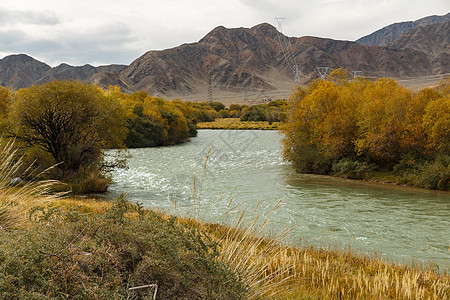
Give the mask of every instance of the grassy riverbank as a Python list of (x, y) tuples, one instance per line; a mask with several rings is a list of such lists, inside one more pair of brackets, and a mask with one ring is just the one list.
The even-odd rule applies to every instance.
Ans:
[(197, 129), (216, 129), (239, 130), (278, 130), (281, 125), (281, 122), (276, 122), (270, 123), (266, 121), (242, 121), (238, 118), (219, 118), (214, 121), (210, 122), (203, 122), (197, 124)]
[[(323, 250), (312, 247), (292, 247), (281, 245), (288, 231), (272, 238), (259, 237), (267, 224), (257, 225), (258, 215), (246, 223), (239, 213), (231, 227), (215, 224), (209, 224), (187, 217), (178, 217), (158, 211), (146, 210), (121, 198), (113, 202), (90, 199), (64, 199), (54, 200), (35, 209), (32, 217), (12, 231), (2, 231), (0, 241), (0, 293), (4, 299), (40, 298), (102, 299), (113, 298), (117, 299), (140, 296), (153, 295), (157, 283), (157, 299), (359, 299), (448, 299), (450, 295), (450, 277), (447, 272), (439, 274), (435, 269), (393, 264), (378, 259), (365, 257), (350, 251)], [(128, 288), (145, 285), (152, 286), (134, 291)]]
[[(65, 199), (49, 193), (57, 182), (28, 180), (14, 185), (11, 180), (21, 170), (21, 160), (10, 143), (0, 153), (0, 299), (136, 299), (149, 298), (156, 294), (156, 299), (378, 299), (448, 299), (450, 295), (450, 276), (447, 269), (440, 273), (434, 265), (429, 267), (398, 265), (359, 255), (351, 251), (325, 250), (307, 246), (288, 246), (283, 244), (289, 230), (272, 237), (261, 237), (270, 230), (268, 220), (256, 213), (259, 204), (248, 221), (241, 210), (231, 214), (225, 225), (205, 223), (195, 219), (147, 209), (122, 197), (112, 201), (89, 199)], [(31, 179), (26, 173), (19, 177)]]

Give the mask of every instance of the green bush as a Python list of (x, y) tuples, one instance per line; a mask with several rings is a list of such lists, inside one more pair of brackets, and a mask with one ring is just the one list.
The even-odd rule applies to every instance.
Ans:
[[(39, 221), (32, 229), (3, 232), (0, 236), (0, 299), (142, 299), (152, 293), (153, 289), (143, 289), (133, 292), (128, 288), (157, 283), (157, 299), (243, 299), (245, 290), (235, 274), (226, 267), (215, 260), (217, 253), (217, 244), (211, 241), (198, 231), (177, 224), (175, 217), (167, 221), (160, 215), (150, 211), (144, 211), (140, 205), (134, 205), (121, 198), (103, 215), (85, 215), (76, 210), (63, 212), (53, 208), (37, 208), (31, 216)], [(127, 217), (127, 213), (134, 213), (135, 218)]]
[(293, 164), (297, 172), (305, 173), (322, 174), (327, 174), (331, 171), (332, 162), (331, 158), (323, 154), (316, 146), (309, 144), (303, 143), (305, 144), (297, 144), (292, 152), (291, 156)]
[(225, 105), (223, 103), (219, 102), (211, 102), (209, 103), (208, 101), (208, 105), (218, 112), (221, 110), (225, 109)]
[(410, 168), (410, 169), (403, 172), (403, 177), (406, 183), (414, 185), (420, 187), (431, 189), (450, 190), (450, 156), (446, 155), (439, 155), (436, 159), (415, 164), (414, 168)]
[(368, 173), (374, 169), (374, 165), (370, 165), (365, 162), (358, 161), (347, 158), (340, 160), (332, 166), (332, 171), (337, 174), (342, 175), (348, 178), (355, 179), (365, 179), (368, 177)]
[(245, 113), (241, 116), (240, 120), (243, 121), (266, 121), (266, 109), (265, 105), (254, 105), (245, 110)]
[(149, 120), (144, 117), (137, 117), (135, 121), (129, 125), (129, 131), (125, 140), (125, 144), (130, 148), (135, 148), (152, 147), (164, 144), (165, 138), (165, 134), (163, 126), (159, 124), (153, 122)]

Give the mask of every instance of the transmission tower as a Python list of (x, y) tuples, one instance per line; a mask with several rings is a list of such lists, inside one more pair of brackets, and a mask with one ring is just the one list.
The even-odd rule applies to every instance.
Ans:
[(244, 100), (243, 101), (247, 102), (248, 100), (248, 87), (245, 87), (244, 92)]
[(278, 30), (281, 34), (282, 32), (282, 24), (286, 18), (284, 17), (277, 17), (275, 18), (278, 24)]
[(294, 78), (294, 82), (296, 83), (300, 83), (300, 76), (301, 72), (299, 70), (298, 65), (295, 65)]
[(213, 101), (212, 84), (212, 76), (211, 72), (208, 72), (208, 84), (207, 101), (210, 103), (214, 102)]
[(356, 78), (361, 77), (362, 73), (362, 71), (352, 71), (353, 73), (353, 78)]
[(322, 80), (326, 80), (327, 77), (331, 69), (331, 68), (327, 66), (328, 67), (318, 67), (317, 65), (316, 69), (319, 75)]
[(275, 20), (277, 21), (278, 25), (278, 39), (283, 52), (284, 57), (289, 66), (292, 70), (294, 74), (294, 82), (296, 83), (300, 83), (300, 75), (304, 76), (300, 70), (292, 57), (292, 47), (289, 41), (282, 33), (282, 25), (284, 21), (287, 18), (283, 17), (276, 17)]

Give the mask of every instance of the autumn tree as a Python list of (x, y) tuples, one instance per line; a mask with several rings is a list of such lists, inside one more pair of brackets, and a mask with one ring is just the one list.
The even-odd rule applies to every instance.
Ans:
[(299, 87), (293, 96), (288, 107), (288, 119), (282, 130), (285, 136), (283, 141), (285, 158), (293, 161), (298, 170), (303, 172), (326, 173), (330, 168), (331, 161), (355, 155), (354, 146), (354, 141), (357, 134), (357, 108), (363, 97), (363, 92), (368, 84), (365, 80), (360, 79), (353, 81), (348, 81), (345, 72), (339, 69), (332, 73), (332, 81), (317, 80), (305, 89)]
[[(129, 130), (125, 141), (127, 146), (131, 148), (160, 146), (180, 143), (188, 141), (190, 137), (198, 135), (195, 124), (197, 123), (197, 116), (201, 118), (201, 114), (200, 110), (189, 103), (183, 102), (180, 100), (173, 100), (171, 101), (156, 97), (153, 97), (144, 91), (140, 91), (129, 95), (124, 95), (120, 96), (117, 92), (109, 92), (119, 98), (123, 99), (127, 112), (127, 126)], [(211, 111), (217, 112), (208, 106)]]
[(422, 124), (427, 135), (427, 142), (425, 146), (427, 150), (432, 153), (450, 153), (450, 99), (449, 94), (445, 96), (429, 102), (425, 109)]
[(8, 103), (12, 95), (11, 91), (8, 89), (4, 87), (0, 87), (0, 132), (4, 133), (6, 124), (7, 109)]
[(402, 148), (402, 132), (406, 119), (407, 110), (412, 98), (411, 92), (391, 79), (381, 79), (368, 87), (364, 92), (364, 101), (360, 106), (358, 119), (359, 135), (355, 143), (358, 154), (366, 156), (372, 161), (385, 166), (391, 165), (398, 161), (404, 152)]
[(55, 81), (41, 85), (34, 85), (30, 88), (22, 89), (16, 92), (10, 106), (9, 117), (9, 123), (11, 134), (30, 148), (38, 147), (50, 155), (63, 173), (63, 178), (77, 173), (82, 167), (87, 168), (98, 163), (102, 156), (102, 148), (121, 146), (126, 133), (124, 125), (125, 111), (120, 102), (104, 93), (98, 87), (76, 81)]

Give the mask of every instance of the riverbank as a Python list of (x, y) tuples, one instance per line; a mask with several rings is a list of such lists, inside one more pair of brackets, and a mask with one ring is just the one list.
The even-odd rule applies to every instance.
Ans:
[[(187, 299), (209, 299), (210, 295), (232, 296), (244, 299), (295, 299), (314, 298), (337, 299), (448, 299), (450, 295), (450, 277), (448, 273), (439, 274), (431, 265), (426, 268), (419, 266), (398, 265), (356, 254), (350, 249), (343, 251), (318, 249), (310, 246), (286, 246), (281, 243), (289, 233), (285, 231), (273, 238), (264, 238), (259, 236), (263, 227), (255, 225), (256, 216), (245, 223), (238, 215), (231, 227), (218, 224), (207, 223), (188, 217), (175, 216), (159, 211), (144, 209), (119, 197), (116, 201), (103, 201), (96, 199), (60, 199), (34, 213), (25, 234), (30, 239), (15, 246), (14, 253), (9, 253), (8, 234), (2, 236), (1, 250), (2, 256), (1, 276), (10, 280), (0, 280), (0, 290), (3, 295), (35, 295), (44, 294), (57, 296), (57, 289), (65, 289), (63, 294), (69, 297), (82, 296), (90, 300), (98, 296), (131, 296), (129, 287), (151, 285), (144, 292), (153, 294), (155, 285), (157, 285), (156, 299), (169, 295), (175, 298), (183, 295)], [(213, 257), (206, 253), (202, 263), (193, 253), (196, 248), (185, 249), (184, 243), (189, 242), (191, 247), (196, 247), (192, 237), (203, 244), (210, 251), (216, 251), (215, 262), (229, 268), (210, 275), (201, 265)], [(156, 257), (151, 255), (145, 259), (136, 245), (141, 244), (152, 248), (155, 241), (157, 248), (149, 249), (169, 251)], [(191, 277), (200, 278), (192, 274), (187, 277), (180, 265), (188, 267), (196, 265), (195, 274), (214, 276), (189, 285)], [(36, 286), (43, 277), (52, 274), (56, 276), (46, 285)], [(125, 279), (120, 265), (127, 262), (131, 263), (125, 268), (131, 275)], [(41, 276), (37, 273), (43, 266), (49, 267)], [(17, 231), (10, 236), (20, 239), (21, 231)], [(152, 232), (149, 236), (140, 231), (146, 228)], [(198, 287), (209, 288), (210, 294)], [(235, 286), (226, 286), (227, 282), (234, 282)], [(134, 261), (128, 261), (130, 254), (134, 257)], [(235, 280), (238, 272), (240, 281)], [(150, 240), (141, 239), (147, 235)]]
[(365, 172), (364, 176), (356, 178), (347, 174), (335, 173), (328, 175), (341, 178), (366, 182), (376, 184), (388, 185), (406, 187), (414, 189), (431, 190), (438, 190), (444, 193), (450, 191), (450, 183), (449, 179), (441, 179), (436, 187), (430, 186), (426, 186), (423, 184), (415, 183), (407, 179), (408, 177), (412, 177), (416, 174), (412, 173), (409, 175), (403, 175), (403, 176), (391, 171), (370, 171), (366, 173)]
[(281, 122), (276, 122), (270, 123), (266, 121), (257, 121), (259, 122), (251, 121), (242, 121), (238, 118), (219, 118), (214, 121), (208, 122), (197, 123), (197, 129), (214, 129), (237, 130), (277, 130), (281, 127)]

